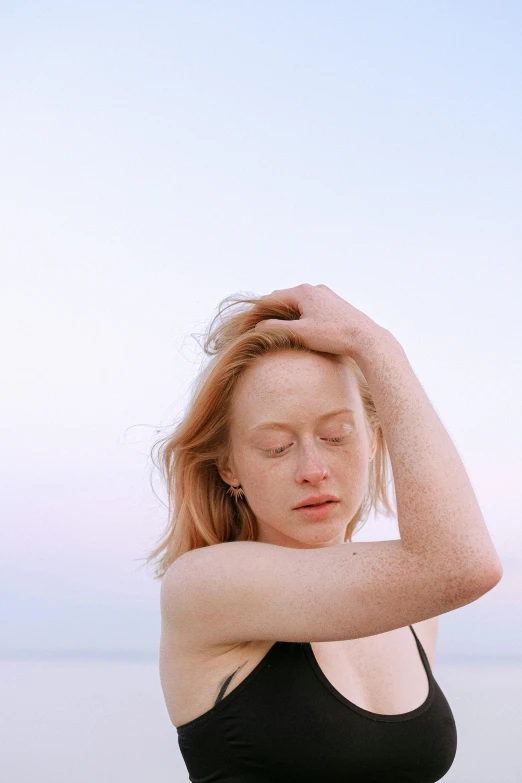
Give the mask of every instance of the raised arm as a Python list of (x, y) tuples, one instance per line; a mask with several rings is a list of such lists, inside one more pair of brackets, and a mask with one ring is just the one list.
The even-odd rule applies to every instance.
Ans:
[[(401, 540), (358, 542), (315, 548), (292, 548), (254, 541), (235, 541), (194, 549), (174, 561), (162, 584), (162, 615), (166, 638), (185, 639), (189, 648), (228, 645), (250, 640), (331, 641), (372, 636), (449, 612), (474, 601), (493, 588), (502, 577), (502, 568), (462, 461), (415, 374), (401, 345), (392, 335), (326, 287), (304, 285), (271, 294), (292, 302), (301, 311), (301, 319), (284, 322), (276, 318), (272, 324), (279, 329), (286, 323), (301, 334), (310, 348), (357, 362), (369, 385), (391, 457)], [(256, 328), (272, 328), (268, 321), (257, 324)]]
[(483, 592), (484, 576), (496, 580), (502, 577), (502, 566), (491, 539), (472, 486), (458, 452), (415, 374), (401, 345), (388, 330), (377, 327), (359, 335), (356, 348), (350, 351), (369, 384), (390, 455), (395, 486), (398, 521), (401, 539), (407, 550), (422, 557), (440, 561), (441, 571), (445, 579), (476, 573), (478, 592)]

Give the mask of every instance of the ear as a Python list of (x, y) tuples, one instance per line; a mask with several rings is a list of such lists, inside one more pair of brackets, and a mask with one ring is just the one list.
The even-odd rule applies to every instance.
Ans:
[(216, 460), (216, 467), (220, 476), (224, 482), (231, 485), (237, 483), (237, 475), (233, 467), (230, 466), (228, 459)]

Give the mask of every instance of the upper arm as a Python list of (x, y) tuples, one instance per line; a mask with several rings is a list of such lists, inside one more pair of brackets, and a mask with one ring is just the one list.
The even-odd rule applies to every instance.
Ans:
[(400, 539), (386, 541), (349, 543), (313, 549), (298, 549), (248, 541), (228, 542), (192, 550), (178, 558), (168, 570), (162, 582), (161, 595), (162, 618), (176, 633), (206, 645), (235, 644), (247, 641), (327, 641), (346, 640), (375, 635), (424, 620), (473, 602), (492, 587), (478, 571), (458, 574), (450, 571), (451, 564), (435, 564), (406, 550)]

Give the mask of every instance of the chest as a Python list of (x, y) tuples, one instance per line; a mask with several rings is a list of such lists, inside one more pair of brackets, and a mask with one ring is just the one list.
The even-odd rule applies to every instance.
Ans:
[[(408, 626), (375, 636), (357, 640), (314, 643), (310, 645), (310, 663), (332, 688), (355, 705), (371, 712), (390, 715), (407, 712), (420, 706), (428, 697), (429, 681), (415, 639)], [(235, 689), (261, 661), (274, 642), (247, 642), (230, 649), (198, 651), (182, 646), (166, 634), (162, 639), (160, 653), (160, 678), (168, 714), (174, 726), (179, 726), (201, 716)], [(413, 626), (421, 643), (432, 663), (431, 639), (430, 630), (423, 622)]]

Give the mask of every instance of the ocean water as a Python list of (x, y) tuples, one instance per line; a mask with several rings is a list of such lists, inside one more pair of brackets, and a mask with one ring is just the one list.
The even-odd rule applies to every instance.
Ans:
[[(0, 779), (9, 783), (171, 783), (188, 783), (188, 775), (178, 748), (176, 731), (170, 722), (161, 691), (157, 662), (120, 660), (59, 660), (0, 660)], [(440, 664), (435, 663), (434, 674), (450, 704), (457, 723), (458, 749), (453, 766), (443, 780), (448, 783), (522, 783), (522, 756), (519, 750), (522, 738), (522, 665)]]

